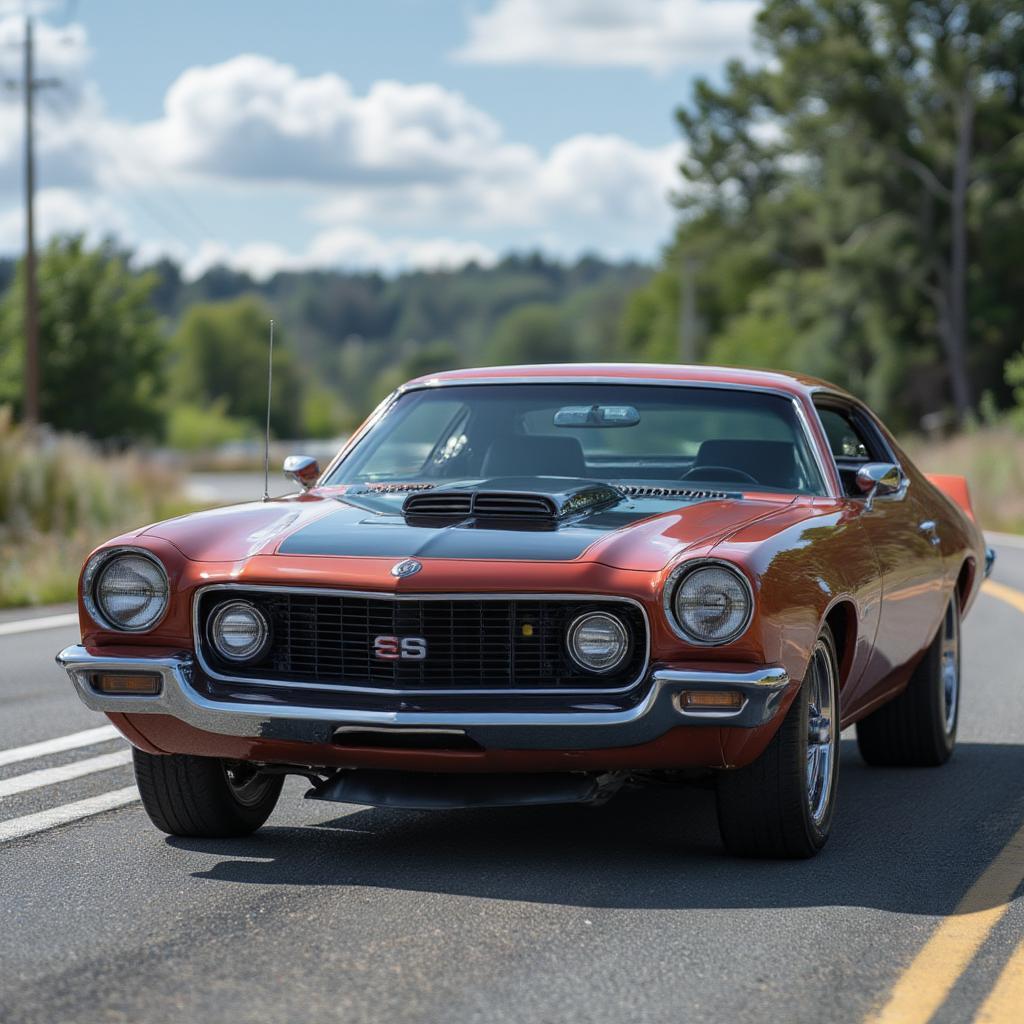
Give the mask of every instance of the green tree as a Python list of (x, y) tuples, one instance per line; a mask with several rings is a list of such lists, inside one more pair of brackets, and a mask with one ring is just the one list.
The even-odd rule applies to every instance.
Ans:
[[(38, 259), (39, 335), (41, 362), (40, 407), (42, 420), (57, 429), (86, 434), (96, 438), (124, 441), (158, 437), (162, 430), (165, 344), (150, 297), (157, 278), (149, 274), (137, 275), (128, 270), (123, 257), (109, 242), (90, 251), (81, 236), (52, 239)], [(20, 265), (14, 283), (0, 302), (0, 403), (9, 402), (19, 409), (22, 399), (24, 282), (23, 269)]]
[[(171, 342), (171, 394), (176, 402), (189, 406), (216, 408), (231, 421), (245, 421), (262, 429), (266, 413), (268, 334), (269, 312), (257, 297), (243, 296), (229, 301), (193, 305), (187, 310)], [(278, 327), (275, 334), (271, 428), (278, 437), (298, 437), (303, 431), (303, 412), (304, 382), (288, 347), (286, 335)]]
[[(755, 24), (761, 58), (755, 68), (732, 62), (721, 86), (698, 81), (691, 104), (677, 115), (685, 140), (680, 230), (667, 262), (676, 269), (687, 258), (699, 265), (698, 300), (706, 330), (705, 357), (738, 356), (751, 363), (766, 357), (837, 377), (905, 422), (948, 401), (961, 419), (970, 411), (976, 393), (987, 386), (1008, 402), (1001, 366), (1024, 331), (1024, 309), (1019, 299), (1024, 281), (1024, 209), (1019, 201), (1019, 181), (1024, 165), (1024, 5), (1014, 0), (766, 0)], [(629, 311), (634, 331), (658, 300), (650, 288)], [(761, 343), (755, 324), (767, 311), (770, 333), (783, 329), (792, 339)]]
[(487, 358), (491, 364), (527, 364), (571, 361), (576, 355), (576, 341), (566, 328), (559, 310), (550, 304), (535, 303), (520, 307), (509, 313), (498, 323), (487, 351)]
[(459, 353), (452, 343), (441, 341), (422, 346), (410, 346), (408, 351), (397, 365), (384, 370), (376, 380), (374, 390), (374, 401), (380, 401), (400, 385), (414, 378), (454, 368), (460, 365)]

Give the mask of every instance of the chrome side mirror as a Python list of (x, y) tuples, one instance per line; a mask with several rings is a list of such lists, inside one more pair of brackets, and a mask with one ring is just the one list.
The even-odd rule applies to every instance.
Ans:
[(311, 457), (298, 455), (292, 455), (285, 458), (283, 465), (283, 471), (286, 477), (299, 484), (303, 491), (307, 491), (314, 486), (320, 475), (320, 469), (317, 459)]
[(865, 464), (858, 469), (856, 479), (858, 489), (870, 499), (897, 493), (903, 485), (904, 479), (901, 469), (894, 463), (888, 463), (878, 462)]

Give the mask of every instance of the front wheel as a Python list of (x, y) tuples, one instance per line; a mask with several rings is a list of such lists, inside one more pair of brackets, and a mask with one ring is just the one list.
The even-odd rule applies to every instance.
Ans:
[(806, 858), (818, 853), (828, 838), (834, 811), (839, 763), (839, 701), (838, 670), (834, 639), (826, 625), (814, 645), (805, 678), (783, 721), (764, 753), (748, 767), (718, 773), (716, 788), (719, 829), (728, 852), (741, 856), (779, 858)]
[(186, 755), (154, 755), (135, 749), (133, 753), (135, 774), (143, 806), (155, 826), (168, 834), (186, 837), (219, 838), (250, 834), (264, 824), (275, 807), (283, 785), (283, 775), (262, 773), (252, 764)]
[(958, 722), (961, 671), (960, 642), (961, 617), (958, 595), (954, 592), (947, 606), (942, 624), (924, 656), (915, 669), (906, 688), (898, 696), (858, 722), (856, 728), (858, 747), (864, 760), (872, 766), (939, 766), (949, 759), (955, 746)]

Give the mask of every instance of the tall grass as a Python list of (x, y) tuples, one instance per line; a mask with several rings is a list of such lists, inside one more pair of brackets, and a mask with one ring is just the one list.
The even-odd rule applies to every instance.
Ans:
[(1024, 533), (1024, 434), (1009, 425), (993, 425), (973, 429), (961, 435), (940, 441), (928, 441), (921, 438), (905, 440), (904, 446), (919, 467), (926, 472), (961, 475), (967, 478), (977, 519), (985, 529)]
[(0, 607), (59, 602), (73, 599), (81, 563), (91, 548), (110, 537), (181, 511), (180, 481), (175, 473), (133, 454), (106, 456), (78, 437), (42, 434), (32, 440), (13, 422), (9, 409), (0, 408)]

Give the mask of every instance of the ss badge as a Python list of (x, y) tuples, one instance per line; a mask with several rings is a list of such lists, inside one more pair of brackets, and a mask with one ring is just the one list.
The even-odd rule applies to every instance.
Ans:
[(374, 654), (378, 659), (389, 660), (424, 660), (427, 655), (427, 640), (422, 637), (402, 637), (384, 635), (375, 637), (374, 644)]

